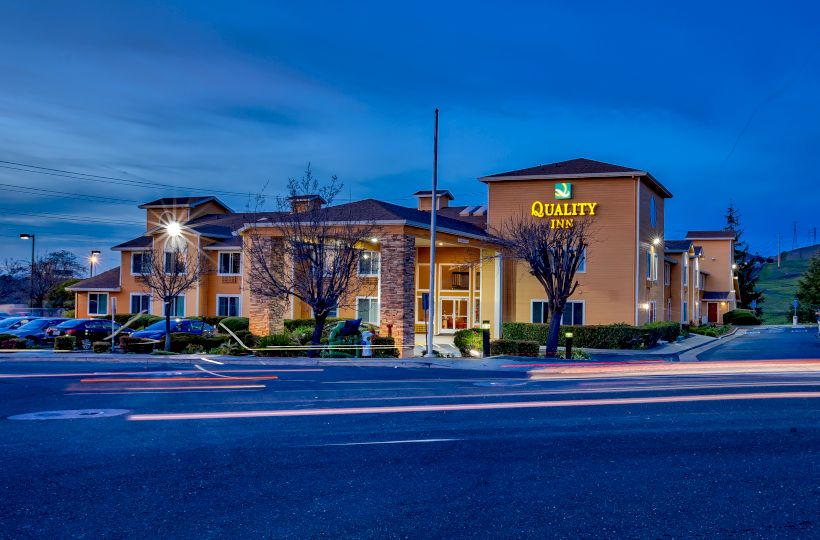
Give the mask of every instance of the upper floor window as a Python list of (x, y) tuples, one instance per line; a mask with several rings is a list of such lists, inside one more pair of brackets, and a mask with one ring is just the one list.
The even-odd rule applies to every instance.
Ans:
[(683, 286), (687, 286), (688, 284), (689, 267), (688, 260), (688, 255), (684, 254), (684, 260), (682, 276), (682, 282)]
[(647, 250), (646, 257), (646, 279), (652, 281), (658, 281), (658, 271), (659, 259), (658, 254)]
[(239, 275), (241, 272), (241, 253), (237, 252), (219, 252), (218, 267), (218, 271), (219, 275)]
[(185, 274), (185, 257), (183, 252), (172, 252), (166, 251), (164, 254), (165, 257), (164, 262), (164, 269), (165, 273), (170, 275), (177, 274)]
[(586, 272), (587, 264), (587, 250), (588, 249), (584, 248), (577, 270), (578, 273), (584, 273)]
[(358, 269), (358, 274), (361, 276), (378, 276), (380, 269), (380, 252), (376, 251), (362, 251), (359, 258)]
[(131, 255), (131, 275), (140, 275), (149, 274), (151, 270), (151, 252), (133, 252)]
[(650, 200), (650, 222), (652, 227), (657, 227), (657, 218), (656, 199), (654, 195)]
[(665, 286), (669, 286), (671, 282), (670, 278), (671, 272), (671, 266), (669, 263), (665, 263), (664, 266), (664, 284)]

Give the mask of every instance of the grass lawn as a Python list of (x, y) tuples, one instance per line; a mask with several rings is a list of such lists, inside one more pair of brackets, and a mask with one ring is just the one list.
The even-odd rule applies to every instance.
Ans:
[(792, 302), (795, 296), (800, 278), (809, 266), (810, 259), (782, 261), (780, 269), (775, 262), (764, 265), (756, 288), (764, 293), (765, 302), (761, 306), (763, 310), (763, 324), (783, 324), (791, 322), (791, 316)]

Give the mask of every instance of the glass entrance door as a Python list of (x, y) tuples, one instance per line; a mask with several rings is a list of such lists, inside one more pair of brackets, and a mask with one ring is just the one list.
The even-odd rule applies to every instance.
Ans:
[(440, 315), (440, 333), (453, 333), (457, 330), (466, 329), (468, 326), (468, 302), (467, 298), (441, 298), (439, 311)]

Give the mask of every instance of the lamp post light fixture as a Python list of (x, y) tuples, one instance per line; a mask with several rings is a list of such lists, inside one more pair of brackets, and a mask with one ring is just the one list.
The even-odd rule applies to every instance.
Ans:
[(565, 332), (565, 360), (572, 360), (572, 347), (574, 334), (571, 332)]
[(652, 242), (652, 244), (656, 246), (660, 245), (661, 241), (661, 238), (659, 237), (655, 237)]
[(25, 233), (21, 233), (19, 236), (21, 240), (31, 240), (31, 251), (30, 274), (30, 290), (29, 307), (34, 308), (34, 284), (35, 262), (35, 246), (36, 236), (33, 234)]
[(90, 271), (90, 277), (94, 277), (94, 271), (95, 265), (97, 265), (100, 259), (101, 251), (97, 250), (92, 250), (89, 257)]

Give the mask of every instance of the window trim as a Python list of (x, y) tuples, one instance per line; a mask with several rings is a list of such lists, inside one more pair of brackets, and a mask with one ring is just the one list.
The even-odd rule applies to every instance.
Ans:
[(380, 298), (375, 296), (356, 296), (355, 313), (355, 319), (363, 319), (360, 315), (359, 306), (359, 300), (366, 300), (375, 301), (376, 305), (376, 312), (377, 314), (376, 321), (366, 321), (362, 320), (363, 323), (372, 324), (380, 326), (381, 323), (380, 318)]
[[(583, 305), (582, 314), (582, 322), (578, 325), (572, 325), (575, 326), (582, 326), (586, 325), (586, 301), (583, 299), (574, 300), (570, 299), (565, 307), (565, 313), (566, 311), (566, 307), (574, 303), (579, 303)], [(530, 300), (530, 322), (534, 324), (548, 324), (548, 322), (536, 323), (532, 320), (533, 308), (534, 308), (533, 304), (536, 302), (545, 303), (549, 300), (545, 299), (536, 298)], [(543, 314), (543, 308), (542, 311)]]
[[(98, 316), (105, 316), (109, 314), (108, 310), (109, 298), (110, 298), (109, 293), (105, 292), (89, 292), (87, 298), (87, 312), (89, 316), (95, 315)], [(92, 313), (91, 308), (91, 295), (97, 296), (97, 311)], [(100, 295), (105, 297), (105, 302), (103, 303), (104, 311), (102, 312), (99, 311), (100, 303), (99, 299)]]
[(132, 313), (139, 313), (133, 311), (133, 301), (134, 297), (141, 297), (148, 296), (149, 298), (148, 305), (147, 314), (151, 314), (153, 305), (153, 297), (150, 293), (138, 292), (133, 292), (129, 294), (129, 311)]
[[(231, 250), (224, 250), (220, 251), (217, 251), (217, 276), (238, 276), (242, 275), (243, 266), (242, 255), (241, 251)], [(239, 269), (237, 273), (229, 272), (222, 272), (221, 267), (221, 261), (223, 255), (239, 255)]]
[(221, 298), (237, 298), (237, 312), (236, 317), (242, 317), (242, 299), (240, 294), (216, 294), (216, 308), (215, 310), (216, 316), (221, 316), (228, 317), (234, 315), (221, 315), (219, 312), (219, 302)]

